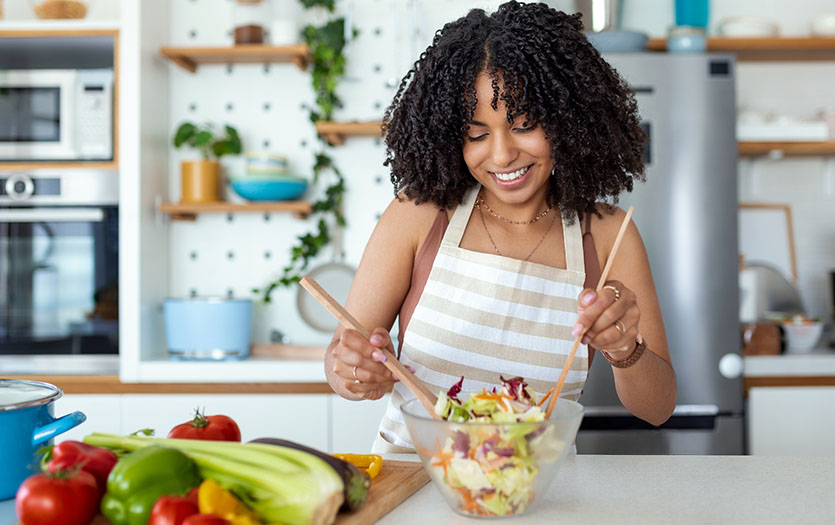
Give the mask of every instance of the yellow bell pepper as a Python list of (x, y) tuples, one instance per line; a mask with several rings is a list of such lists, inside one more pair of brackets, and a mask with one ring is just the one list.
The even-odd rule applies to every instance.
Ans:
[(381, 456), (373, 454), (333, 454), (333, 456), (348, 462), (359, 468), (363, 468), (371, 479), (375, 478), (381, 470), (383, 462), (383, 460)]
[(262, 525), (258, 516), (242, 503), (230, 492), (211, 479), (205, 479), (201, 484), (198, 490), (198, 506), (200, 513), (217, 515), (227, 520), (233, 525)]

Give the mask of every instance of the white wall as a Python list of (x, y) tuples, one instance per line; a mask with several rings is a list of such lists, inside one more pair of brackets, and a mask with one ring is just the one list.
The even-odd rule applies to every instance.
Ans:
[[(291, 65), (202, 66), (194, 75), (169, 65), (169, 123), (157, 140), (169, 140), (175, 126), (185, 118), (237, 125), (247, 149), (267, 149), (288, 156), (293, 171), (308, 176), (317, 141), (302, 105), (313, 101), (308, 75)], [(230, 290), (237, 296), (249, 296), (249, 290), (276, 276), (295, 237), (314, 225), (279, 213), (270, 216), (238, 214), (230, 221), (224, 216), (201, 216), (196, 223), (172, 223), (169, 230), (170, 268), (169, 295), (226, 295)], [(402, 0), (353, 0), (343, 2), (361, 36), (349, 46), (347, 78), (339, 90), (345, 106), (334, 115), (337, 120), (378, 120), (394, 93), (393, 80), (399, 80), (441, 24), (463, 14), (470, 6), (493, 7), (500, 1)], [(740, 199), (790, 203), (794, 216), (801, 292), (812, 314), (831, 318), (826, 272), (835, 266), (834, 162), (814, 159), (753, 162), (754, 169), (740, 169)], [(740, 104), (759, 104), (800, 116), (809, 115), (828, 105), (835, 106), (835, 63), (799, 64), (740, 64), (738, 95)], [(347, 263), (357, 264), (378, 216), (392, 197), (387, 169), (382, 166), (384, 151), (379, 139), (357, 138), (330, 152), (347, 178), (346, 210), (349, 222), (343, 245)], [(170, 0), (170, 45), (229, 45), (235, 18), (234, 3), (227, 0)], [(712, 1), (711, 25), (724, 16), (756, 13), (778, 19), (786, 33), (804, 33), (812, 16), (835, 9), (825, 0), (763, 1)], [(258, 305), (254, 340), (268, 340), (271, 329), (279, 329), (299, 344), (325, 344), (330, 338), (307, 327), (296, 314), (296, 290), (278, 290), (272, 306)], [(624, 25), (660, 36), (673, 21), (672, 0), (644, 0), (625, 4)], [(170, 155), (166, 200), (179, 199), (179, 161), (191, 153), (175, 151)], [(295, 0), (272, 0), (273, 16), (296, 17), (303, 22), (316, 16), (301, 10)], [(223, 160), (229, 174), (242, 171), (242, 159)], [(572, 2), (552, 0), (550, 4), (571, 10)], [(327, 262), (332, 256), (329, 250), (318, 262)]]

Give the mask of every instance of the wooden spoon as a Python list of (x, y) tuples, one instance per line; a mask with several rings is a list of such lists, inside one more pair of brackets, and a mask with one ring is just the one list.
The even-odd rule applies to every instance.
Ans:
[[(436, 419), (442, 419), (435, 412), (436, 397), (422, 382), (385, 348), (378, 348), (386, 358), (384, 364), (417, 398), (432, 417)], [(371, 338), (371, 333), (364, 327), (338, 302), (331, 296), (312, 277), (306, 276), (300, 280), (300, 285), (306, 290), (321, 304), (329, 311), (346, 327), (357, 331), (367, 339)]]
[[(560, 376), (551, 396), (546, 412), (546, 420), (550, 419), (552, 413), (572, 363), (580, 342), (588, 329), (587, 326), (577, 337), (574, 342)], [(634, 206), (630, 206), (623, 220), (606, 263), (599, 279), (596, 290), (599, 293), (606, 281), (607, 276), (610, 270), (616, 254), (634, 210)]]

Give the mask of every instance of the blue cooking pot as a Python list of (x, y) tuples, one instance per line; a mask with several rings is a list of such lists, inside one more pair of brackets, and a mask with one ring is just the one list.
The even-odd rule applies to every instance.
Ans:
[(40, 458), (36, 453), (39, 449), (50, 444), (54, 437), (75, 427), (86, 420), (86, 416), (80, 412), (73, 412), (57, 419), (53, 415), (55, 401), (64, 394), (58, 387), (44, 382), (6, 379), (0, 379), (0, 466), (0, 500), (14, 497), (21, 483), (28, 477), (37, 472)]

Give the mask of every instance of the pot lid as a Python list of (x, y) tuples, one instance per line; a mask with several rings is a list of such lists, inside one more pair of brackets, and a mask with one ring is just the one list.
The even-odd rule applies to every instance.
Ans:
[(57, 399), (62, 396), (61, 390), (52, 384), (36, 381), (4, 379), (0, 379), (0, 411), (5, 411), (18, 409), (41, 405), (48, 403)]

